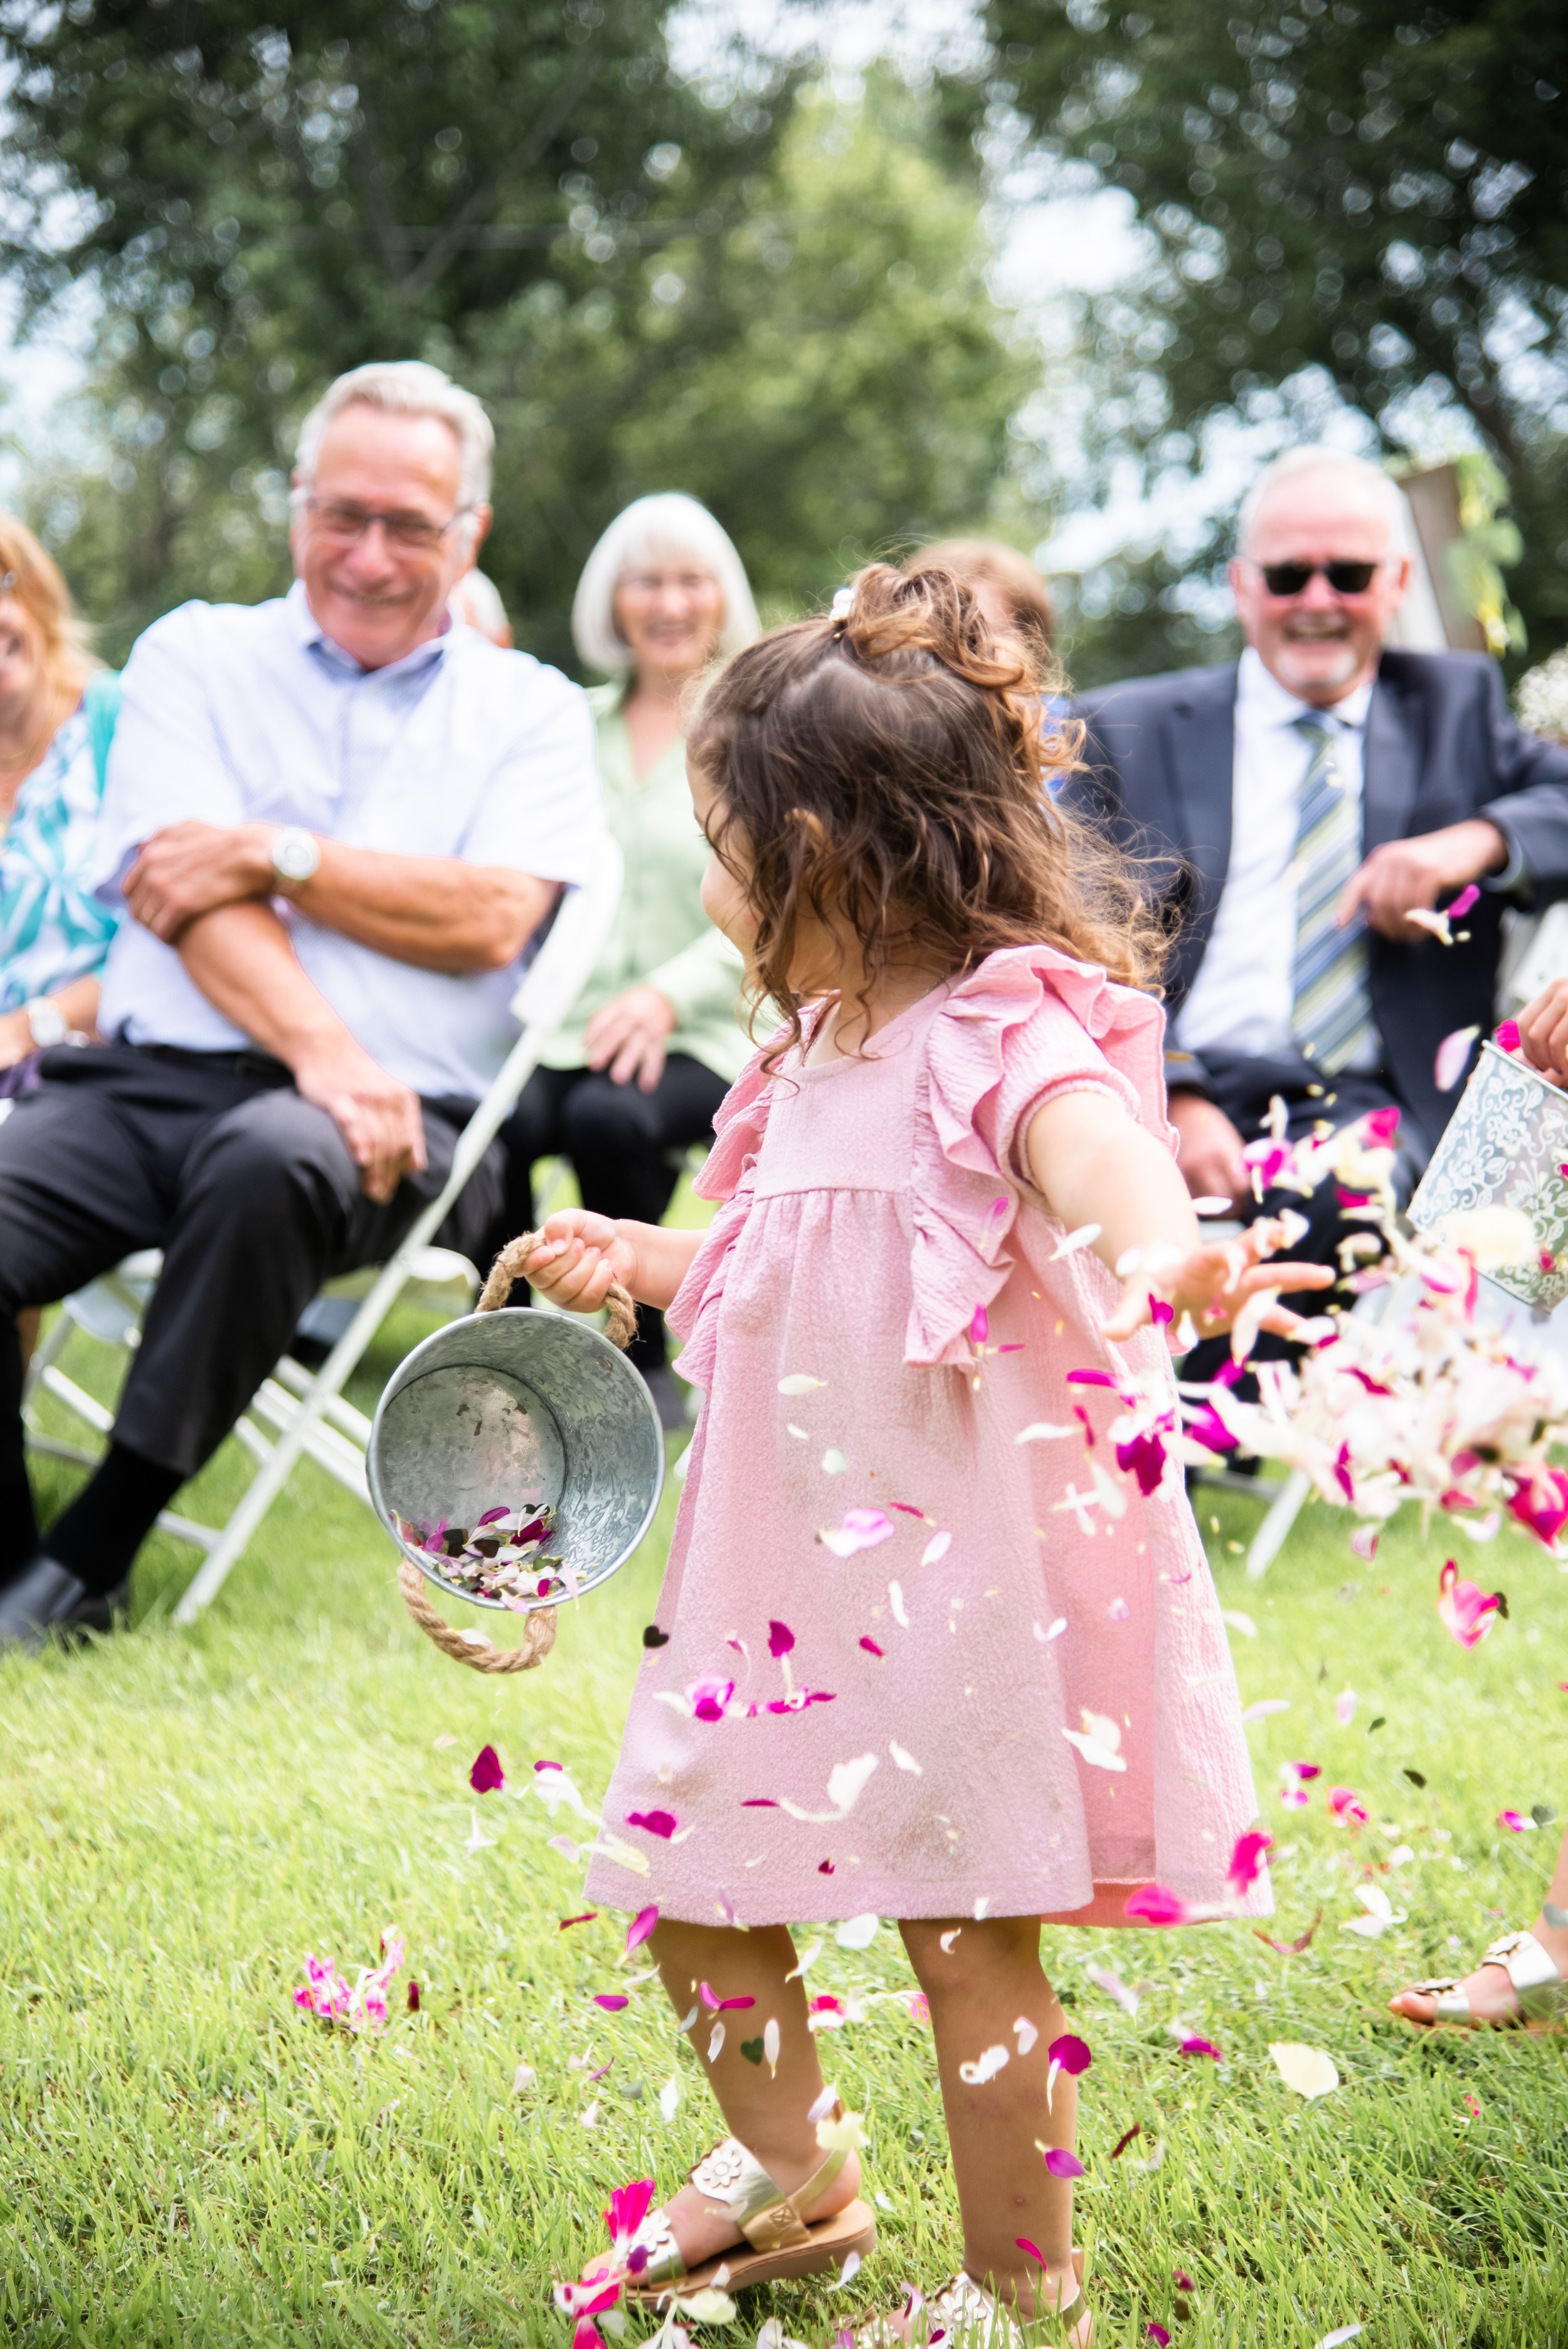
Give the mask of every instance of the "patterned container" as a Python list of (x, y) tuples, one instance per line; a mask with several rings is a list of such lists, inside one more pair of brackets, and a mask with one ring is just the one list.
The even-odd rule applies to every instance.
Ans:
[(559, 1602), (543, 1597), (512, 1604), (461, 1589), (442, 1575), (428, 1553), (404, 1540), (397, 1517), (473, 1526), (488, 1507), (546, 1502), (555, 1508), (560, 1547), (583, 1594), (607, 1579), (636, 1550), (656, 1511), (664, 1476), (664, 1437), (655, 1408), (643, 1380), (623, 1354), (584, 1319), (532, 1309), (505, 1309), (449, 1322), (410, 1352), (389, 1381), (377, 1412), (367, 1449), (366, 1475), (373, 1505), (399, 1548), (443, 1594), (474, 1606), (525, 1612)]
[[(1568, 1183), (1561, 1170), (1568, 1161), (1568, 1094), (1549, 1083), (1519, 1058), (1486, 1042), (1464, 1093), (1409, 1205), (1409, 1220), (1418, 1229), (1438, 1237), (1449, 1216), (1490, 1206), (1508, 1207), (1526, 1215), (1533, 1227), (1538, 1253), (1535, 1261), (1488, 1268), (1487, 1277), (1511, 1296), (1544, 1316), (1568, 1297)], [(1551, 1257), (1553, 1269), (1543, 1268), (1541, 1256)]]

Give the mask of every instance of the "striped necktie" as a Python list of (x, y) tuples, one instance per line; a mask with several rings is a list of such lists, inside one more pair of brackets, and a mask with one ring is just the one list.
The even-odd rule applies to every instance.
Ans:
[(1335, 926), (1336, 909), (1342, 891), (1362, 862), (1360, 811), (1355, 797), (1346, 790), (1337, 755), (1337, 727), (1316, 713), (1306, 713), (1294, 722), (1309, 745), (1308, 763), (1300, 786), (1295, 861), (1297, 892), (1292, 1037), (1325, 1074), (1336, 1074), (1376, 1041), (1367, 982), (1367, 942), (1362, 915), (1343, 931)]

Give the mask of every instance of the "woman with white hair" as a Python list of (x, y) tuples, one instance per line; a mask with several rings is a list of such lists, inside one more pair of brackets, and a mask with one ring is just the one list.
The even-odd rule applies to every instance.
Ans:
[[(608, 527), (588, 559), (573, 605), (573, 639), (583, 661), (614, 680), (592, 691), (606, 816), (625, 857), (625, 891), (614, 930), (567, 1023), (552, 1041), (503, 1133), (509, 1164), (505, 1237), (533, 1226), (531, 1168), (537, 1158), (560, 1153), (573, 1163), (585, 1206), (608, 1216), (656, 1223), (669, 1206), (683, 1148), (710, 1137), (714, 1112), (752, 1049), (737, 1019), (739, 959), (703, 913), (699, 891), (708, 847), (694, 816), (686, 780), (682, 717), (689, 689), (715, 659), (738, 651), (759, 633), (754, 602), (738, 554), (719, 523), (692, 497), (672, 492), (639, 498)], [(645, 1376), (666, 1427), (679, 1425), (684, 1403), (666, 1361), (663, 1316), (644, 1306), (629, 1357)]]

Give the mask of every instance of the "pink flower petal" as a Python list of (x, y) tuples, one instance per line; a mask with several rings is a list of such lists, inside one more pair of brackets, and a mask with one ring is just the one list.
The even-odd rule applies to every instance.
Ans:
[(1506, 1019), (1499, 1024), (1495, 1030), (1493, 1040), (1501, 1050), (1511, 1053), (1519, 1051), (1521, 1045), (1521, 1035), (1517, 1020)]
[(1220, 2050), (1210, 2040), (1191, 2033), (1180, 2041), (1180, 2053), (1188, 2057), (1210, 2059), (1219, 2063), (1223, 2060)]
[(882, 1648), (868, 1636), (861, 1635), (859, 1643), (861, 1648), (875, 1657), (882, 1658), (884, 1654)]
[(896, 1529), (891, 1518), (881, 1508), (861, 1508), (847, 1510), (840, 1528), (820, 1531), (816, 1538), (840, 1558), (844, 1559), (878, 1546), (892, 1536)]
[(769, 1651), (771, 1657), (778, 1659), (792, 1651), (796, 1644), (795, 1636), (788, 1625), (777, 1619), (771, 1619), (769, 1624)]
[(988, 1337), (988, 1314), (984, 1303), (976, 1305), (969, 1329), (970, 1340), (976, 1344), (985, 1343)]
[(625, 1823), (628, 1826), (637, 1827), (664, 1839), (668, 1839), (676, 1831), (677, 1821), (674, 1815), (661, 1809), (626, 1815)]
[(1534, 1830), (1537, 1823), (1532, 1818), (1526, 1817), (1512, 1810), (1505, 1809), (1499, 1814), (1499, 1823), (1510, 1831), (1517, 1834)]
[(1043, 2158), (1047, 2168), (1050, 2175), (1060, 2179), (1075, 2179), (1085, 2175), (1084, 2166), (1072, 2152), (1065, 2148), (1053, 2147), (1046, 2151)]
[(1479, 1027), (1471, 1026), (1449, 1033), (1439, 1042), (1434, 1061), (1434, 1080), (1438, 1092), (1447, 1092), (1454, 1089), (1463, 1075), (1475, 1042), (1480, 1032)]
[(1227, 1876), (1227, 1883), (1232, 1892), (1239, 1898), (1256, 1882), (1263, 1870), (1263, 1855), (1273, 1846), (1273, 1837), (1264, 1830), (1251, 1830), (1240, 1837), (1234, 1846)]
[(1189, 1905), (1167, 1887), (1155, 1882), (1140, 1887), (1124, 1903), (1124, 1913), (1130, 1921), (1156, 1928), (1173, 1927), (1189, 1921)]
[(1485, 1594), (1477, 1584), (1460, 1578), (1456, 1561), (1449, 1559), (1441, 1568), (1437, 1606), (1440, 1620), (1452, 1638), (1466, 1650), (1473, 1649), (1491, 1630), (1500, 1615), (1506, 1616), (1506, 1600), (1501, 1593)]
[(1086, 2041), (1074, 2033), (1066, 2033), (1052, 2042), (1047, 2049), (1048, 2061), (1069, 2076), (1077, 2077), (1088, 2069), (1092, 2063), (1091, 2050)]
[(659, 1912), (656, 1905), (650, 1905), (642, 1909), (628, 1927), (625, 1939), (625, 1951), (628, 1956), (647, 1940), (658, 1922)]
[(473, 1791), (480, 1794), (500, 1790), (505, 1785), (504, 1773), (499, 1757), (493, 1746), (487, 1744), (480, 1752), (470, 1768), (469, 1782)]
[(1480, 900), (1480, 889), (1473, 882), (1466, 885), (1449, 906), (1444, 909), (1450, 921), (1460, 918), (1470, 912)]
[(596, 1993), (593, 2002), (608, 2013), (618, 2013), (625, 2009), (630, 2002), (627, 1995), (620, 1993)]

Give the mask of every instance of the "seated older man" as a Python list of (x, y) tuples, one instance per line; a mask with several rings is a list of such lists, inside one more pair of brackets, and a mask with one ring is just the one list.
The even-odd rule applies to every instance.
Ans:
[[(1257, 1213), (1243, 1154), (1283, 1101), (1292, 1138), (1380, 1111), (1399, 1112), (1401, 1187), (1408, 1189), (1440, 1133), (1457, 1095), (1440, 1092), (1434, 1065), (1439, 1043), (1452, 1031), (1491, 1025), (1504, 906), (1568, 891), (1568, 751), (1523, 734), (1508, 714), (1498, 666), (1484, 655), (1386, 650), (1384, 639), (1409, 578), (1403, 498), (1381, 468), (1329, 448), (1291, 450), (1265, 471), (1243, 509), (1231, 579), (1246, 645), (1239, 663), (1131, 681), (1086, 697), (1084, 765), (1063, 796), (1104, 813), (1125, 845), (1176, 863), (1183, 892), (1166, 1055), (1171, 1112), (1189, 1189)], [(1295, 1252), (1331, 1261), (1342, 1233), (1333, 1185), (1314, 1198), (1312, 1236)], [(1473, 884), (1473, 903), (1444, 946), (1420, 918)], [(1305, 1204), (1289, 1192), (1265, 1200), (1269, 1211)]]
[[(335, 383), (303, 426), (294, 494), (294, 586), (255, 608), (190, 603), (151, 626), (132, 650), (107, 786), (99, 860), (129, 909), (105, 973), (98, 1047), (46, 1052), (41, 1087), (0, 1128), (0, 1641), (36, 1645), (48, 1626), (107, 1626), (157, 1513), (228, 1433), (324, 1278), (385, 1257), (445, 1178), (461, 1124), (505, 1055), (519, 957), (565, 885), (588, 878), (603, 836), (588, 704), (563, 677), (451, 621), (449, 601), (487, 529), (491, 429), (480, 404), (433, 367), (413, 362), (360, 367)], [(16, 1311), (65, 1295), (129, 1252), (151, 1245), (165, 1257), (104, 1461), (39, 1546), (24, 1464)], [(500, 1204), (499, 1152), (467, 1186), (449, 1237), (477, 1248)]]

